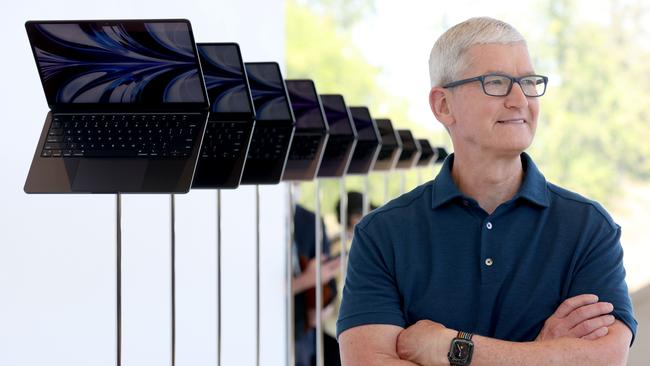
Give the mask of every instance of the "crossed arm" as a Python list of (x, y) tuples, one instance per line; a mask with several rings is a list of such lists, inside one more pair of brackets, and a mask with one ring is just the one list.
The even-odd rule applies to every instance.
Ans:
[[(475, 345), (472, 366), (507, 365), (608, 365), (625, 365), (631, 340), (632, 334), (628, 327), (608, 314), (612, 309), (611, 304), (599, 302), (595, 295), (581, 295), (566, 300), (561, 304), (553, 315), (547, 319), (542, 330), (534, 342), (510, 342), (476, 335), (473, 339)], [(407, 329), (392, 325), (365, 325), (349, 329), (342, 333), (339, 340), (343, 364), (347, 366), (364, 365), (420, 365), (425, 366), (448, 365), (447, 354), (451, 341), (456, 335), (457, 331), (446, 328), (441, 324), (423, 319)]]

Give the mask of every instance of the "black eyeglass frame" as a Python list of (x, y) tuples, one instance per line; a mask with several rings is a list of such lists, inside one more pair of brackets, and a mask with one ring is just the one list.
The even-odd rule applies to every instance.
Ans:
[[(508, 75), (496, 73), (491, 73), (479, 76), (455, 81), (446, 84), (441, 87), (444, 88), (451, 88), (469, 83), (471, 82), (480, 81), (483, 91), (486, 95), (498, 97), (503, 97), (509, 95), (515, 82), (518, 83), (523, 93), (527, 97), (540, 97), (545, 94), (548, 82), (548, 77), (541, 75), (534, 74), (517, 77), (513, 77)], [(510, 80), (510, 84), (508, 89), (506, 93), (502, 95), (491, 94), (486, 91), (484, 82), (485, 78), (490, 76), (497, 76), (504, 77)], [(538, 95), (530, 95), (526, 94), (520, 82), (523, 79), (529, 78), (531, 77), (537, 77), (541, 78), (544, 82), (544, 89), (542, 93)]]

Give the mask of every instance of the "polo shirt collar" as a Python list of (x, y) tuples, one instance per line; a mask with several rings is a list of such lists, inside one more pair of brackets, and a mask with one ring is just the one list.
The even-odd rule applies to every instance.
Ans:
[[(521, 157), (525, 176), (522, 184), (519, 190), (512, 200), (515, 201), (521, 198), (543, 207), (549, 207), (549, 202), (546, 179), (538, 169), (528, 154), (522, 152)], [(451, 172), (454, 158), (453, 152), (445, 160), (438, 175), (433, 183), (432, 208), (437, 208), (446, 203), (458, 197), (464, 197), (458, 188), (452, 178)]]

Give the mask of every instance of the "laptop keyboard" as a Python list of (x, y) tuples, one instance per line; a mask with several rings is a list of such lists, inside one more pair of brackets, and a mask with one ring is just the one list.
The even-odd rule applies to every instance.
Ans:
[(284, 157), (282, 156), (284, 148), (288, 145), (288, 142), (291, 137), (289, 129), (285, 128), (263, 127), (256, 127), (253, 134), (252, 139), (247, 158), (257, 160), (277, 160)]
[(201, 124), (201, 114), (99, 114), (67, 115), (54, 115), (41, 156), (46, 157), (158, 157), (167, 158), (186, 157), (190, 155), (194, 143), (199, 134), (198, 128)]
[(330, 136), (324, 155), (324, 160), (338, 160), (343, 158), (348, 149), (351, 142), (348, 137), (341, 139), (336, 136)]
[(318, 135), (296, 135), (293, 140), (290, 152), (289, 159), (292, 160), (312, 160), (315, 158), (322, 136)]
[(201, 154), (201, 158), (236, 159), (241, 156), (242, 148), (245, 148), (246, 142), (245, 140), (247, 127), (245, 123), (228, 122), (219, 122), (209, 121), (205, 132)]

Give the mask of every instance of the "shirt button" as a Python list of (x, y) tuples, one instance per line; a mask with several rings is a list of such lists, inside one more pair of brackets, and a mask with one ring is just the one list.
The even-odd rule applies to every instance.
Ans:
[(491, 222), (487, 222), (486, 227), (488, 230), (491, 230), (493, 226)]
[(492, 266), (493, 264), (493, 260), (492, 258), (488, 258), (485, 260), (485, 264), (488, 266)]

